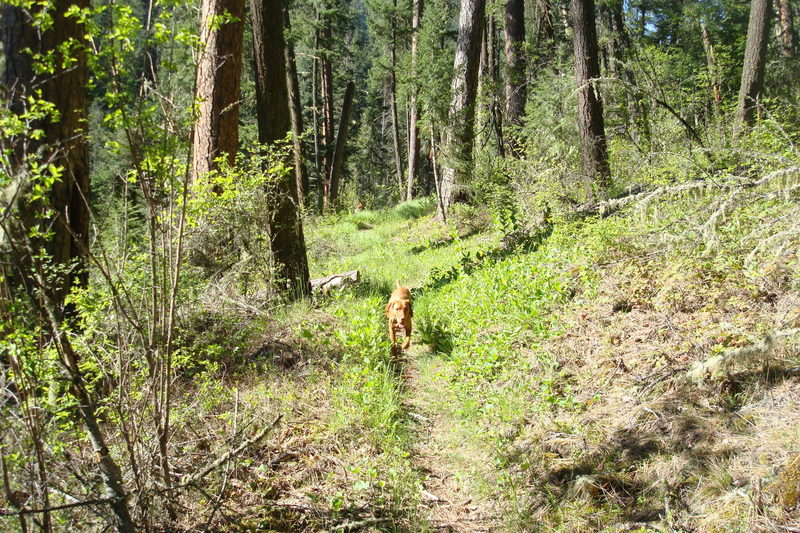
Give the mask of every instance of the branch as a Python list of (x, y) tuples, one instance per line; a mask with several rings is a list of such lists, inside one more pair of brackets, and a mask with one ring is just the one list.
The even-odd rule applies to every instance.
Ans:
[(279, 415), (271, 424), (263, 429), (253, 437), (243, 443), (237, 448), (227, 452), (198, 472), (192, 475), (182, 482), (180, 486), (183, 487), (195, 483), (232, 458), (251, 446), (264, 438), (271, 430), (275, 428), (284, 415)]
[(5, 508), (0, 508), (0, 516), (9, 516), (33, 514), (41, 514), (83, 506), (105, 504), (109, 504), (115, 501), (113, 498), (99, 498), (85, 501), (80, 501), (62, 505), (36, 509), (21, 508), (16, 510)]

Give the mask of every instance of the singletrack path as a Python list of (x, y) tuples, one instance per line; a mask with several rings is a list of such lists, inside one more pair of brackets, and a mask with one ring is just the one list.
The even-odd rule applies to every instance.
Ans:
[(412, 429), (416, 434), (412, 457), (423, 478), (423, 488), (420, 495), (421, 515), (426, 518), (436, 532), (473, 533), (500, 531), (500, 521), (494, 503), (486, 499), (486, 481), (491, 462), (489, 451), (476, 440), (473, 428), (466, 427), (455, 410), (455, 403), (437, 370), (443, 364), (439, 358), (429, 353), (426, 347), (412, 345), (402, 357), (406, 399), (404, 405), (412, 423)]

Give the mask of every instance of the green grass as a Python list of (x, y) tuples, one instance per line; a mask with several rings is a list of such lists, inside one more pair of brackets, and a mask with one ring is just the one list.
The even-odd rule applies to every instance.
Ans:
[[(786, 234), (792, 244), (792, 205), (769, 195), (736, 206), (710, 231), (700, 231), (721, 204), (712, 193), (654, 201), (648, 208), (600, 220), (563, 221), (516, 249), (504, 250), (487, 223), (464, 223), (489, 218), (475, 210), (445, 225), (432, 220), (434, 205), (428, 200), (411, 202), (385, 212), (369, 211), (315, 220), (307, 227), (313, 277), (354, 269), (362, 271), (361, 283), (319, 299), (323, 313), (333, 317), (334, 327), (301, 320), (296, 332), (339, 351), (328, 388), (329, 406), (316, 438), (333, 443), (341, 473), (331, 472), (323, 500), (335, 512), (359, 508), (393, 516), (385, 530), (431, 531), (436, 507), (420, 505), (427, 474), (416, 454), (427, 446), (439, 468), (479, 505), (495, 504), (497, 527), (511, 531), (612, 531), (627, 522), (654, 521), (679, 532), (681, 523), (704, 530), (751, 527), (752, 523), (731, 518), (742, 506), (718, 503), (728, 497), (729, 488), (719, 482), (747, 472), (768, 472), (742, 455), (721, 456), (713, 445), (715, 432), (745, 449), (754, 428), (774, 424), (764, 412), (750, 424), (728, 424), (724, 410), (756, 408), (768, 385), (757, 377), (746, 379), (747, 395), (734, 391), (710, 409), (704, 404), (716, 402), (714, 384), (688, 384), (682, 377), (691, 362), (745, 343), (776, 327), (776, 312), (758, 298), (780, 298), (800, 285), (797, 256), (785, 242), (781, 252), (764, 247), (763, 240)], [(396, 279), (413, 288), (415, 342), (404, 360), (391, 358), (382, 309)], [(665, 484), (697, 483), (702, 490), (690, 499), (666, 488)], [(426, 435), (412, 415), (424, 414), (434, 426)], [(788, 353), (785, 366), (798, 363), (796, 354)], [(680, 389), (680, 409), (671, 394)], [(695, 448), (680, 448), (696, 437)], [(672, 501), (669, 514), (663, 509), (664, 501)], [(643, 433), (630, 435), (631, 423)], [(771, 450), (786, 446), (775, 440)]]

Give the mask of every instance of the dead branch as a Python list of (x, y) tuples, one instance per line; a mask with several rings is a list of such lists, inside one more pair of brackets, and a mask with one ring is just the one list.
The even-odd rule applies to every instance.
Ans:
[(93, 505), (103, 505), (115, 502), (113, 498), (98, 498), (90, 500), (81, 501), (55, 506), (50, 506), (46, 508), (38, 508), (34, 509), (26, 508), (14, 509), (0, 508), (0, 516), (7, 516), (49, 513), (55, 511), (69, 509), (77, 507)]
[(248, 448), (261, 440), (273, 429), (278, 425), (283, 416), (279, 414), (272, 423), (264, 428), (254, 436), (243, 443), (238, 447), (229, 451), (199, 471), (184, 480), (180, 486), (184, 487), (195, 483), (222, 465)]
[(757, 342), (745, 347), (730, 350), (705, 360), (696, 362), (688, 372), (688, 378), (699, 383), (707, 378), (714, 379), (723, 379), (728, 375), (730, 367), (737, 362), (747, 363), (756, 359), (763, 359), (771, 355), (776, 344), (782, 339), (800, 334), (800, 328), (792, 328), (792, 329), (776, 331), (765, 336)]
[(337, 274), (333, 274), (323, 278), (312, 279), (310, 282), (313, 291), (329, 292), (331, 290), (339, 288), (343, 288), (359, 281), (360, 273), (358, 270), (355, 270)]
[(332, 532), (346, 531), (345, 532), (358, 530), (363, 528), (369, 526), (381, 523), (388, 522), (388, 518), (370, 517), (362, 520), (347, 522), (332, 527), (329, 531)]

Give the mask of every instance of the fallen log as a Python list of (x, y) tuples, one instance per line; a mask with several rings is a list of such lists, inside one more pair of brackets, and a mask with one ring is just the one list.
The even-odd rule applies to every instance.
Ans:
[(312, 291), (328, 292), (335, 289), (340, 289), (353, 284), (359, 281), (360, 273), (358, 270), (355, 270), (337, 274), (333, 274), (323, 278), (312, 279), (310, 282), (311, 284)]

